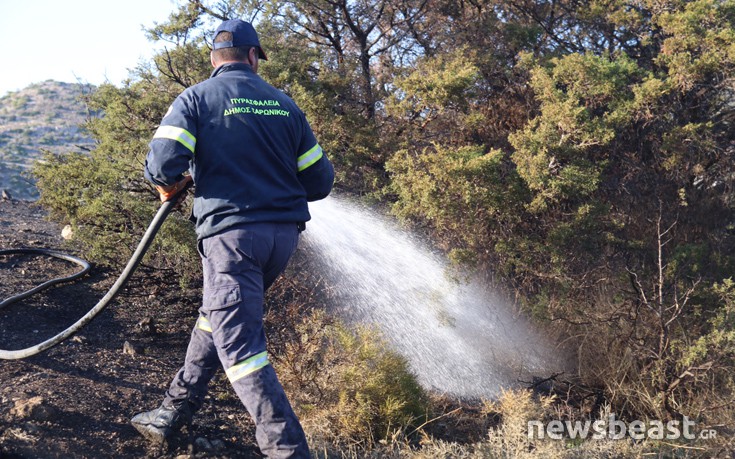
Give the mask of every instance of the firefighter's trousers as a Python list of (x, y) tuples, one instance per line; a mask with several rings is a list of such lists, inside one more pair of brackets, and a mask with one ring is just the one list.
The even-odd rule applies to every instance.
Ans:
[(309, 457), (309, 452), (302, 428), (267, 357), (263, 318), (264, 293), (286, 266), (298, 243), (299, 232), (296, 224), (252, 223), (239, 226), (199, 241), (198, 246), (203, 265), (203, 302), (198, 320), (193, 329), (184, 365), (171, 384), (163, 403), (187, 400), (197, 409), (201, 406), (209, 382), (219, 367), (223, 367), (235, 391), (256, 424), (256, 439), (262, 452), (272, 458)]

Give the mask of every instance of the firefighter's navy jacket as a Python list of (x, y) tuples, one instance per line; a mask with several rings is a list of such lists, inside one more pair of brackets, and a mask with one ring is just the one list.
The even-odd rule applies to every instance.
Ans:
[(252, 222), (305, 222), (310, 219), (307, 202), (324, 198), (331, 190), (334, 178), (333, 167), (319, 145), (303, 113), (289, 97), (260, 78), (247, 63), (227, 63), (217, 68), (209, 79), (187, 89), (178, 96), (163, 119), (151, 142), (145, 168), (145, 177), (156, 185), (172, 185), (183, 178), (182, 173), (189, 169), (196, 185), (193, 211), (198, 239), (205, 238), (235, 225)]

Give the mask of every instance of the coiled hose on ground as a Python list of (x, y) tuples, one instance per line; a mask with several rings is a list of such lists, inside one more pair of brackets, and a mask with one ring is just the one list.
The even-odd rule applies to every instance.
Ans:
[(69, 276), (55, 278), (47, 281), (27, 291), (17, 295), (12, 296), (0, 302), (0, 309), (6, 306), (21, 300), (52, 286), (59, 283), (66, 282), (79, 278), (88, 272), (91, 268), (88, 262), (80, 258), (76, 257), (53, 250), (38, 248), (18, 248), (16, 249), (0, 249), (0, 255), (23, 254), (36, 254), (48, 256), (65, 260), (73, 263), (82, 267), (82, 270)]
[[(58, 334), (36, 345), (21, 350), (0, 350), (0, 358), (5, 360), (20, 359), (35, 355), (56, 345), (68, 338), (90, 322), (94, 317), (106, 307), (128, 280), (139, 264), (161, 226), (178, 201), (178, 197), (189, 188), (185, 187), (175, 196), (162, 204), (146, 231), (131, 258), (116, 281), (110, 289), (97, 304), (76, 322)], [(85, 261), (59, 252), (41, 249), (9, 249), (0, 251), (0, 255), (15, 253), (41, 253), (70, 261), (81, 265), (83, 270), (69, 277), (53, 279), (44, 283), (33, 289), (5, 300), (0, 305), (2, 307), (31, 295), (52, 285), (79, 277), (89, 271), (89, 264)]]

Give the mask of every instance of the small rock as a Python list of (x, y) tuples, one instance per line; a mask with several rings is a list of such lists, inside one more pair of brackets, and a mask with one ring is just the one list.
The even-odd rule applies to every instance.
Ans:
[(88, 344), (89, 341), (88, 338), (82, 335), (74, 335), (71, 339), (71, 341), (80, 344)]
[(133, 355), (140, 355), (144, 354), (144, 350), (142, 346), (133, 344), (128, 341), (125, 341), (123, 348), (123, 352), (124, 354)]
[(136, 331), (145, 334), (153, 335), (157, 333), (156, 325), (154, 319), (151, 317), (146, 317), (138, 323), (135, 327)]
[(13, 199), (11, 195), (7, 190), (3, 189), (2, 192), (2, 201), (3, 199), (5, 201)]
[(21, 419), (28, 419), (40, 422), (49, 421), (56, 417), (58, 410), (49, 404), (40, 396), (36, 396), (28, 399), (21, 399), (16, 401), (10, 412), (11, 415)]
[(73, 238), (73, 231), (71, 225), (67, 225), (62, 229), (61, 234), (62, 238), (66, 240), (69, 240)]

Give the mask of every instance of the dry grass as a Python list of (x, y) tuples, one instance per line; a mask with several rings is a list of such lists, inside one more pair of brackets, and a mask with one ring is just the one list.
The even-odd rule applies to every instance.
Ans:
[[(502, 416), (502, 423), (489, 427), (483, 440), (471, 443), (463, 442), (461, 438), (454, 440), (438, 439), (422, 431), (417, 439), (400, 436), (382, 441), (370, 447), (358, 445), (338, 446), (319, 437), (310, 437), (314, 457), (325, 459), (344, 458), (348, 459), (369, 458), (402, 459), (588, 459), (663, 458), (693, 458), (728, 457), (732, 447), (732, 439), (725, 439), (724, 443), (713, 442), (708, 445), (688, 444), (676, 444), (672, 442), (648, 440), (635, 441), (628, 437), (621, 439), (554, 440), (547, 437), (543, 439), (529, 438), (527, 427), (528, 420), (544, 420), (559, 419), (558, 401), (553, 397), (539, 397), (526, 390), (505, 392), (496, 402), (486, 403), (481, 413), (475, 413), (476, 419), (496, 415)], [(598, 416), (603, 419), (610, 414), (608, 405)], [(450, 416), (462, 417), (464, 413), (455, 413)]]

